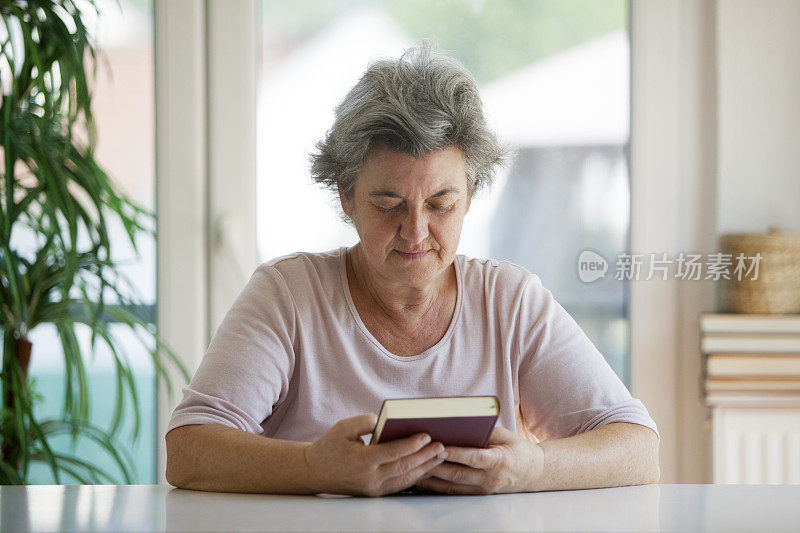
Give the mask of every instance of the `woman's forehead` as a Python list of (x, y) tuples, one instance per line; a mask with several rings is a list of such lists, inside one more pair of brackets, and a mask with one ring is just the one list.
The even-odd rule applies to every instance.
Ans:
[(460, 149), (454, 145), (445, 149), (434, 152), (420, 158), (379, 147), (368, 157), (359, 173), (358, 180), (369, 195), (378, 195), (396, 197), (422, 194), (426, 197), (443, 195), (461, 192), (466, 188), (466, 177), (464, 157)]

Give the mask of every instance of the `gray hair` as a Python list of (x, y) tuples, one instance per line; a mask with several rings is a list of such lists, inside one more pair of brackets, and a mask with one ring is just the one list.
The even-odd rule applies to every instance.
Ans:
[(500, 146), (495, 135), (486, 124), (476, 81), (470, 72), (457, 60), (435, 50), (431, 41), (423, 40), (420, 45), (406, 50), (399, 59), (374, 59), (359, 80), (335, 109), (335, 122), (322, 141), (315, 144), (317, 152), (311, 154), (311, 174), (314, 181), (336, 192), (340, 189), (347, 200), (352, 198), (358, 171), (373, 143), (378, 140), (391, 149), (418, 158), (453, 145), (457, 145), (464, 154), (469, 192), (471, 196), (493, 182), (496, 166), (507, 164), (513, 150)]

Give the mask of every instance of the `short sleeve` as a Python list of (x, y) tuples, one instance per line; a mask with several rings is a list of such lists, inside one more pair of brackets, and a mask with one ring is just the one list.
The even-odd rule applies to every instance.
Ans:
[(183, 399), (173, 411), (167, 430), (190, 424), (221, 424), (257, 434), (262, 434), (261, 423), (271, 414), (274, 406), (285, 398), (295, 363), (294, 339), (296, 319), (294, 304), (285, 282), (275, 267), (266, 263), (259, 266), (227, 313), (211, 341), (198, 369), (188, 386), (183, 388)]
[(569, 437), (606, 424), (621, 422), (635, 423), (651, 428), (660, 439), (656, 424), (640, 400), (634, 398), (587, 336), (575, 321), (542, 284), (538, 276), (528, 273), (521, 295), (519, 313), (519, 357), (518, 376), (521, 417), (527, 429), (541, 441)]

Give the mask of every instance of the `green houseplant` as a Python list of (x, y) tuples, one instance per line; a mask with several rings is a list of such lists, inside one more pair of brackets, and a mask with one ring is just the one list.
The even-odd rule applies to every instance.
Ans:
[[(95, 141), (91, 104), (91, 86), (95, 76), (98, 50), (82, 19), (87, 8), (99, 13), (95, 1), (47, 0), (0, 0), (0, 86), (0, 188), (0, 328), (2, 332), (2, 382), (0, 434), (0, 484), (26, 484), (32, 463), (47, 464), (57, 484), (69, 478), (82, 483), (119, 482), (112, 473), (77, 455), (57, 451), (51, 444), (58, 435), (70, 435), (73, 445), (82, 438), (92, 440), (114, 459), (125, 482), (131, 483), (132, 463), (117, 442), (126, 404), (132, 400), (137, 437), (140, 423), (132, 368), (109, 326), (119, 323), (134, 331), (151, 356), (157, 377), (168, 382), (165, 364), (176, 365), (188, 381), (189, 376), (172, 351), (158, 337), (151, 312), (136, 299), (120, 268), (111, 261), (111, 225), (120, 223), (135, 250), (137, 234), (154, 234), (154, 216), (119, 193), (111, 178), (100, 168), (93, 156)], [(39, 420), (33, 409), (39, 397), (27, 370), (32, 351), (29, 333), (42, 324), (56, 325), (65, 364), (65, 392), (63, 410), (58, 418)], [(106, 345), (115, 359), (116, 393), (113, 420), (107, 428), (91, 423), (86, 361), (101, 343)], [(92, 335), (89, 350), (78, 343), (82, 331)]]

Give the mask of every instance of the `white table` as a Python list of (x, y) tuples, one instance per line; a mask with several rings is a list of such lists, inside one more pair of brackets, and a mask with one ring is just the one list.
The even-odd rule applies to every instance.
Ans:
[(800, 532), (800, 485), (684, 485), (662, 484), (589, 490), (482, 496), (400, 495), (372, 498), (206, 493), (155, 485), (55, 486), (0, 486), (0, 531), (7, 533), (19, 531), (456, 531), (779, 531)]

